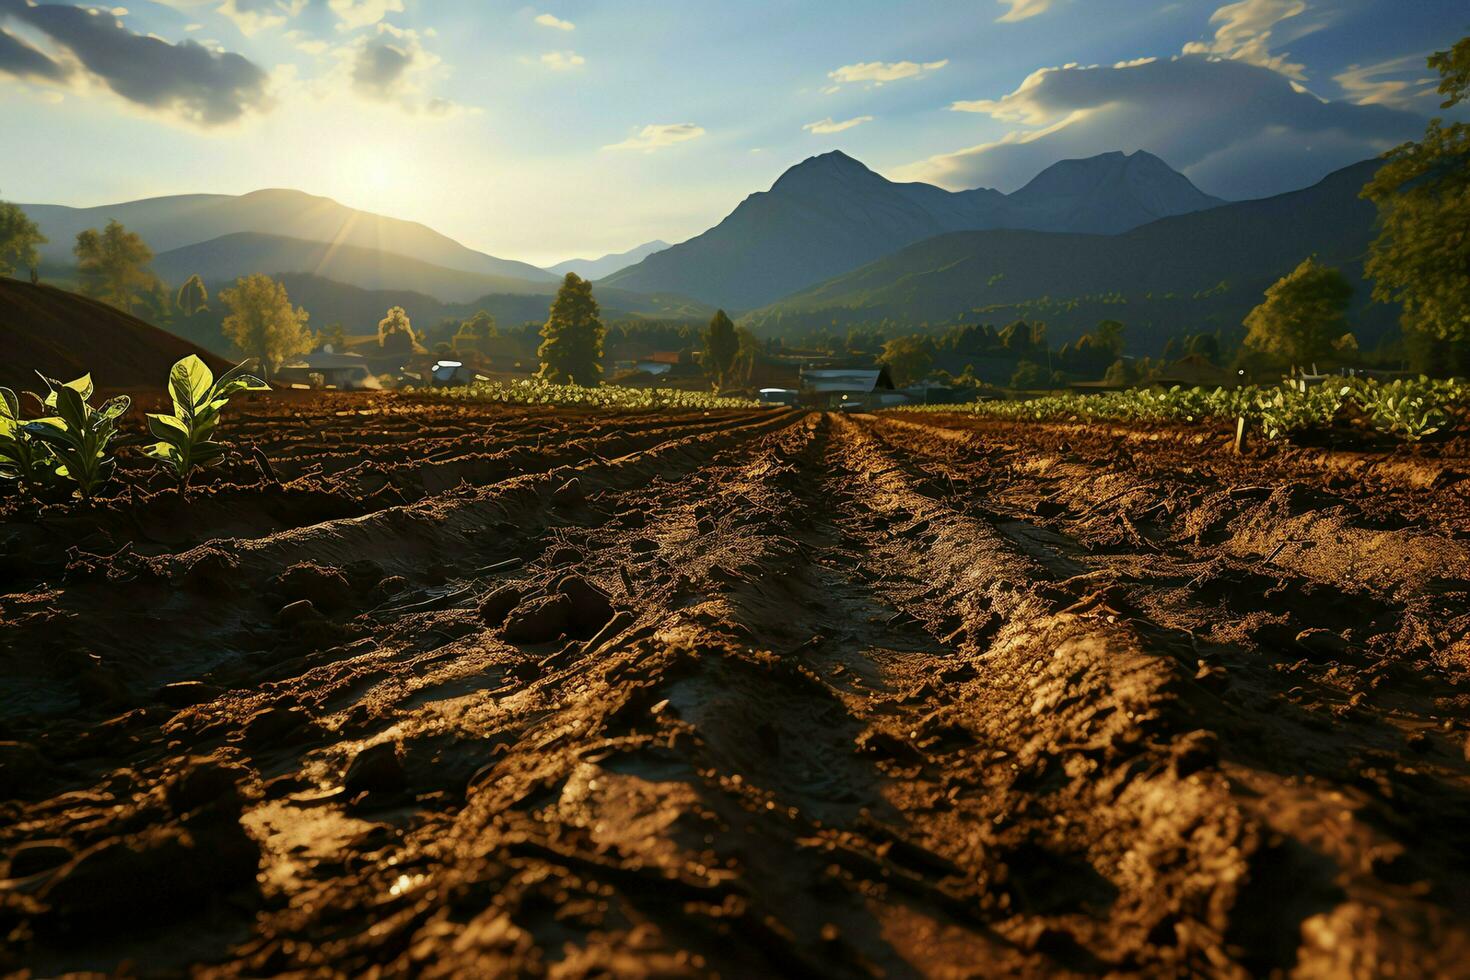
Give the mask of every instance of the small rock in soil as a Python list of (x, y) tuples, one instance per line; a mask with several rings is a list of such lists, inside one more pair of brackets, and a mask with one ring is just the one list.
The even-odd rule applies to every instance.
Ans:
[(392, 792), (402, 789), (405, 783), (405, 774), (396, 743), (390, 741), (373, 745), (358, 753), (348, 767), (344, 776), (344, 787), (352, 795), (362, 792)]
[(284, 628), (293, 628), (322, 618), (321, 613), (310, 599), (301, 599), (285, 605), (277, 614), (277, 623)]
[(1196, 772), (1216, 765), (1219, 760), (1219, 747), (1217, 737), (1212, 733), (1202, 729), (1182, 735), (1175, 743), (1172, 750), (1174, 771), (1178, 777), (1184, 778)]
[(565, 595), (557, 594), (532, 599), (519, 605), (510, 615), (505, 624), (503, 635), (506, 640), (519, 643), (539, 643), (553, 641), (571, 629), (574, 610), (572, 601)]
[(1329, 630), (1318, 628), (1309, 628), (1298, 633), (1295, 638), (1295, 644), (1315, 660), (1330, 660), (1339, 659), (1349, 652), (1349, 644), (1341, 636)]
[(62, 841), (34, 841), (21, 844), (11, 854), (7, 872), (9, 878), (23, 878), (62, 866), (73, 859), (74, 853), (71, 847)]
[(490, 627), (497, 627), (503, 625), (511, 611), (519, 605), (525, 594), (521, 587), (514, 585), (505, 585), (491, 593), (480, 603), (479, 612), (482, 620)]
[(243, 735), (246, 742), (257, 745), (280, 740), (303, 729), (311, 720), (310, 715), (302, 708), (273, 706), (263, 709), (250, 717), (246, 722), (243, 729)]
[(244, 768), (210, 759), (202, 759), (190, 762), (167, 782), (165, 790), (166, 798), (174, 813), (181, 816), (204, 807), (214, 807), (220, 812), (238, 816), (241, 806), (238, 784), (250, 775)]
[(563, 579), (557, 591), (571, 602), (572, 610), (570, 620), (575, 631), (569, 634), (581, 640), (591, 638), (612, 619), (614, 612), (609, 596), (600, 589), (579, 576), (574, 575)]
[(350, 602), (354, 591), (347, 578), (339, 568), (308, 562), (291, 565), (275, 579), (273, 583), (277, 592), (287, 601), (308, 600), (319, 608), (328, 610), (342, 608)]

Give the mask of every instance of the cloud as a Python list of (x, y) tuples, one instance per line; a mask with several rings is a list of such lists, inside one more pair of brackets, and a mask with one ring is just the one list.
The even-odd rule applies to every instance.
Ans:
[(64, 82), (73, 74), (68, 66), (61, 64), (7, 32), (0, 30), (0, 72), (22, 79), (31, 79), (59, 83)]
[(1030, 74), (1015, 91), (998, 99), (955, 103), (951, 108), (1021, 125), (998, 140), (930, 158), (899, 170), (903, 179), (930, 180), (951, 187), (994, 186), (1006, 191), (1017, 187), (1053, 162), (1116, 150), (1148, 150), (1178, 168), (1208, 192), (1233, 199), (1265, 196), (1308, 185), (1335, 169), (1372, 156), (1423, 131), (1422, 117), (1385, 106), (1323, 101), (1274, 70), (1240, 61), (1181, 55), (1173, 59), (1109, 66), (1046, 68)]
[(1182, 52), (1186, 54), (1203, 54), (1243, 61), (1272, 69), (1297, 80), (1305, 80), (1304, 66), (1287, 61), (1287, 54), (1273, 55), (1270, 49), (1273, 28), (1282, 21), (1299, 16), (1308, 9), (1305, 0), (1241, 0), (1220, 7), (1211, 15), (1210, 23), (1219, 25), (1212, 41), (1187, 43)]
[(889, 63), (871, 62), (846, 65), (828, 73), (834, 84), (830, 91), (841, 85), (865, 82), (875, 85), (910, 78), (916, 78), (943, 68), (948, 64), (948, 58), (936, 61), (923, 63), (903, 61)]
[(1354, 64), (1332, 78), (1350, 101), (1360, 105), (1381, 105), (1408, 107), (1416, 104), (1422, 99), (1437, 98), (1438, 77), (1426, 74), (1428, 51), (1367, 65)]
[(619, 143), (606, 146), (603, 149), (653, 151), (704, 136), (706, 132), (702, 127), (691, 123), (657, 124), (644, 126), (639, 133)]
[(542, 64), (554, 71), (568, 71), (584, 65), (586, 61), (584, 57), (571, 50), (563, 50), (543, 53), (539, 59)]
[(288, 2), (281, 0), (226, 0), (217, 10), (220, 15), (232, 21), (243, 34), (251, 36), (261, 31), (280, 26), (299, 13), (305, 6), (305, 0), (292, 0)]
[(354, 30), (380, 23), (389, 13), (405, 11), (403, 0), (328, 0), (328, 6), (340, 21), (339, 30)]
[(0, 28), (14, 21), (46, 38), (58, 52), (43, 56), (54, 68), (35, 61), (37, 51), (5, 32), (4, 54), (0, 56), (0, 71), (18, 75), (24, 62), (26, 77), (76, 81), (81, 77), (96, 79), (128, 102), (204, 127), (232, 123), (249, 112), (266, 110), (271, 106), (266, 72), (239, 54), (213, 50), (189, 39), (176, 45), (155, 36), (134, 34), (112, 13), (68, 4), (34, 5), (27, 0), (0, 0)]
[(571, 31), (575, 29), (575, 24), (567, 20), (561, 19), (549, 13), (540, 13), (534, 19), (534, 23), (551, 28), (566, 31)]
[(998, 0), (998, 2), (1010, 9), (996, 20), (1003, 23), (1021, 21), (1044, 13), (1052, 6), (1053, 0)]
[(407, 112), (443, 117), (461, 112), (463, 107), (443, 97), (428, 97), (428, 92), (436, 76), (442, 72), (442, 60), (424, 47), (417, 32), (381, 22), (372, 34), (360, 35), (351, 43), (335, 51), (353, 93), (369, 101), (397, 106)]
[(865, 115), (838, 122), (835, 122), (829, 117), (817, 122), (805, 124), (802, 128), (814, 134), (827, 134), (838, 133), (855, 127), (867, 122), (872, 121), (873, 117), (869, 115)]

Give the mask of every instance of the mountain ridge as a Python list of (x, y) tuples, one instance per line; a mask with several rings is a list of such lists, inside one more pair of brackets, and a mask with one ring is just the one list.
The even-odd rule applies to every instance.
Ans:
[[(952, 192), (929, 184), (892, 182), (846, 154), (836, 150), (810, 157), (782, 173), (768, 190), (751, 194), (713, 228), (608, 277), (606, 282), (637, 291), (663, 289), (689, 295), (708, 303), (743, 309), (761, 306), (801, 288), (858, 267), (911, 244), (946, 232), (1005, 227), (1034, 227), (1057, 230), (1116, 233), (1181, 210), (1201, 210), (1224, 203), (1200, 191), (1151, 153), (1109, 154), (1051, 165), (1013, 196), (985, 188)], [(1064, 169), (1050, 181), (1071, 188), (1060, 202), (1045, 200), (1032, 186), (1058, 168)], [(1100, 173), (1090, 190), (1076, 176), (1090, 170)]]

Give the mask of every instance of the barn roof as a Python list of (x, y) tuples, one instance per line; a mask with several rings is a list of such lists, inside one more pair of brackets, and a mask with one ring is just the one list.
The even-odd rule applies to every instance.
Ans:
[(879, 389), (892, 390), (894, 386), (886, 367), (867, 369), (843, 368), (813, 369), (804, 370), (800, 376), (804, 390), (820, 393), (841, 392), (869, 393)]

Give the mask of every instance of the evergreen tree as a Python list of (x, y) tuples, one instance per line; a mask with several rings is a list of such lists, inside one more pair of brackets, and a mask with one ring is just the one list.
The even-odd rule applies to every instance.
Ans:
[(1352, 291), (1351, 286), (1337, 269), (1320, 265), (1310, 256), (1294, 270), (1267, 289), (1264, 301), (1247, 315), (1243, 323), (1248, 331), (1244, 345), (1252, 351), (1274, 356), (1291, 364), (1303, 365), (1332, 353), (1334, 342), (1348, 331), (1345, 316)]
[(605, 328), (600, 318), (600, 311), (591, 289), (591, 284), (574, 273), (568, 272), (553, 302), (548, 319), (541, 328), (540, 334), (543, 339), (537, 353), (541, 363), (539, 377), (557, 383), (574, 383), (589, 387), (599, 385), (602, 375), (602, 359)]
[(484, 352), (487, 341), (499, 335), (495, 318), (483, 310), (479, 310), (470, 318), (460, 323), (453, 339), (454, 352), (462, 356), (472, 352)]
[(222, 331), (244, 355), (258, 358), (262, 375), (268, 378), (292, 357), (312, 351), (316, 340), (307, 328), (308, 315), (305, 310), (293, 307), (283, 285), (262, 273), (239, 278), (233, 288), (221, 290), (219, 298), (229, 311), (222, 324)]
[(194, 273), (179, 289), (176, 299), (176, 307), (187, 316), (192, 316), (199, 312), (208, 308), (208, 295), (207, 290), (199, 275)]
[(704, 334), (705, 365), (706, 371), (712, 375), (717, 385), (723, 387), (728, 383), (739, 347), (739, 343), (734, 324), (722, 308), (715, 313)]

